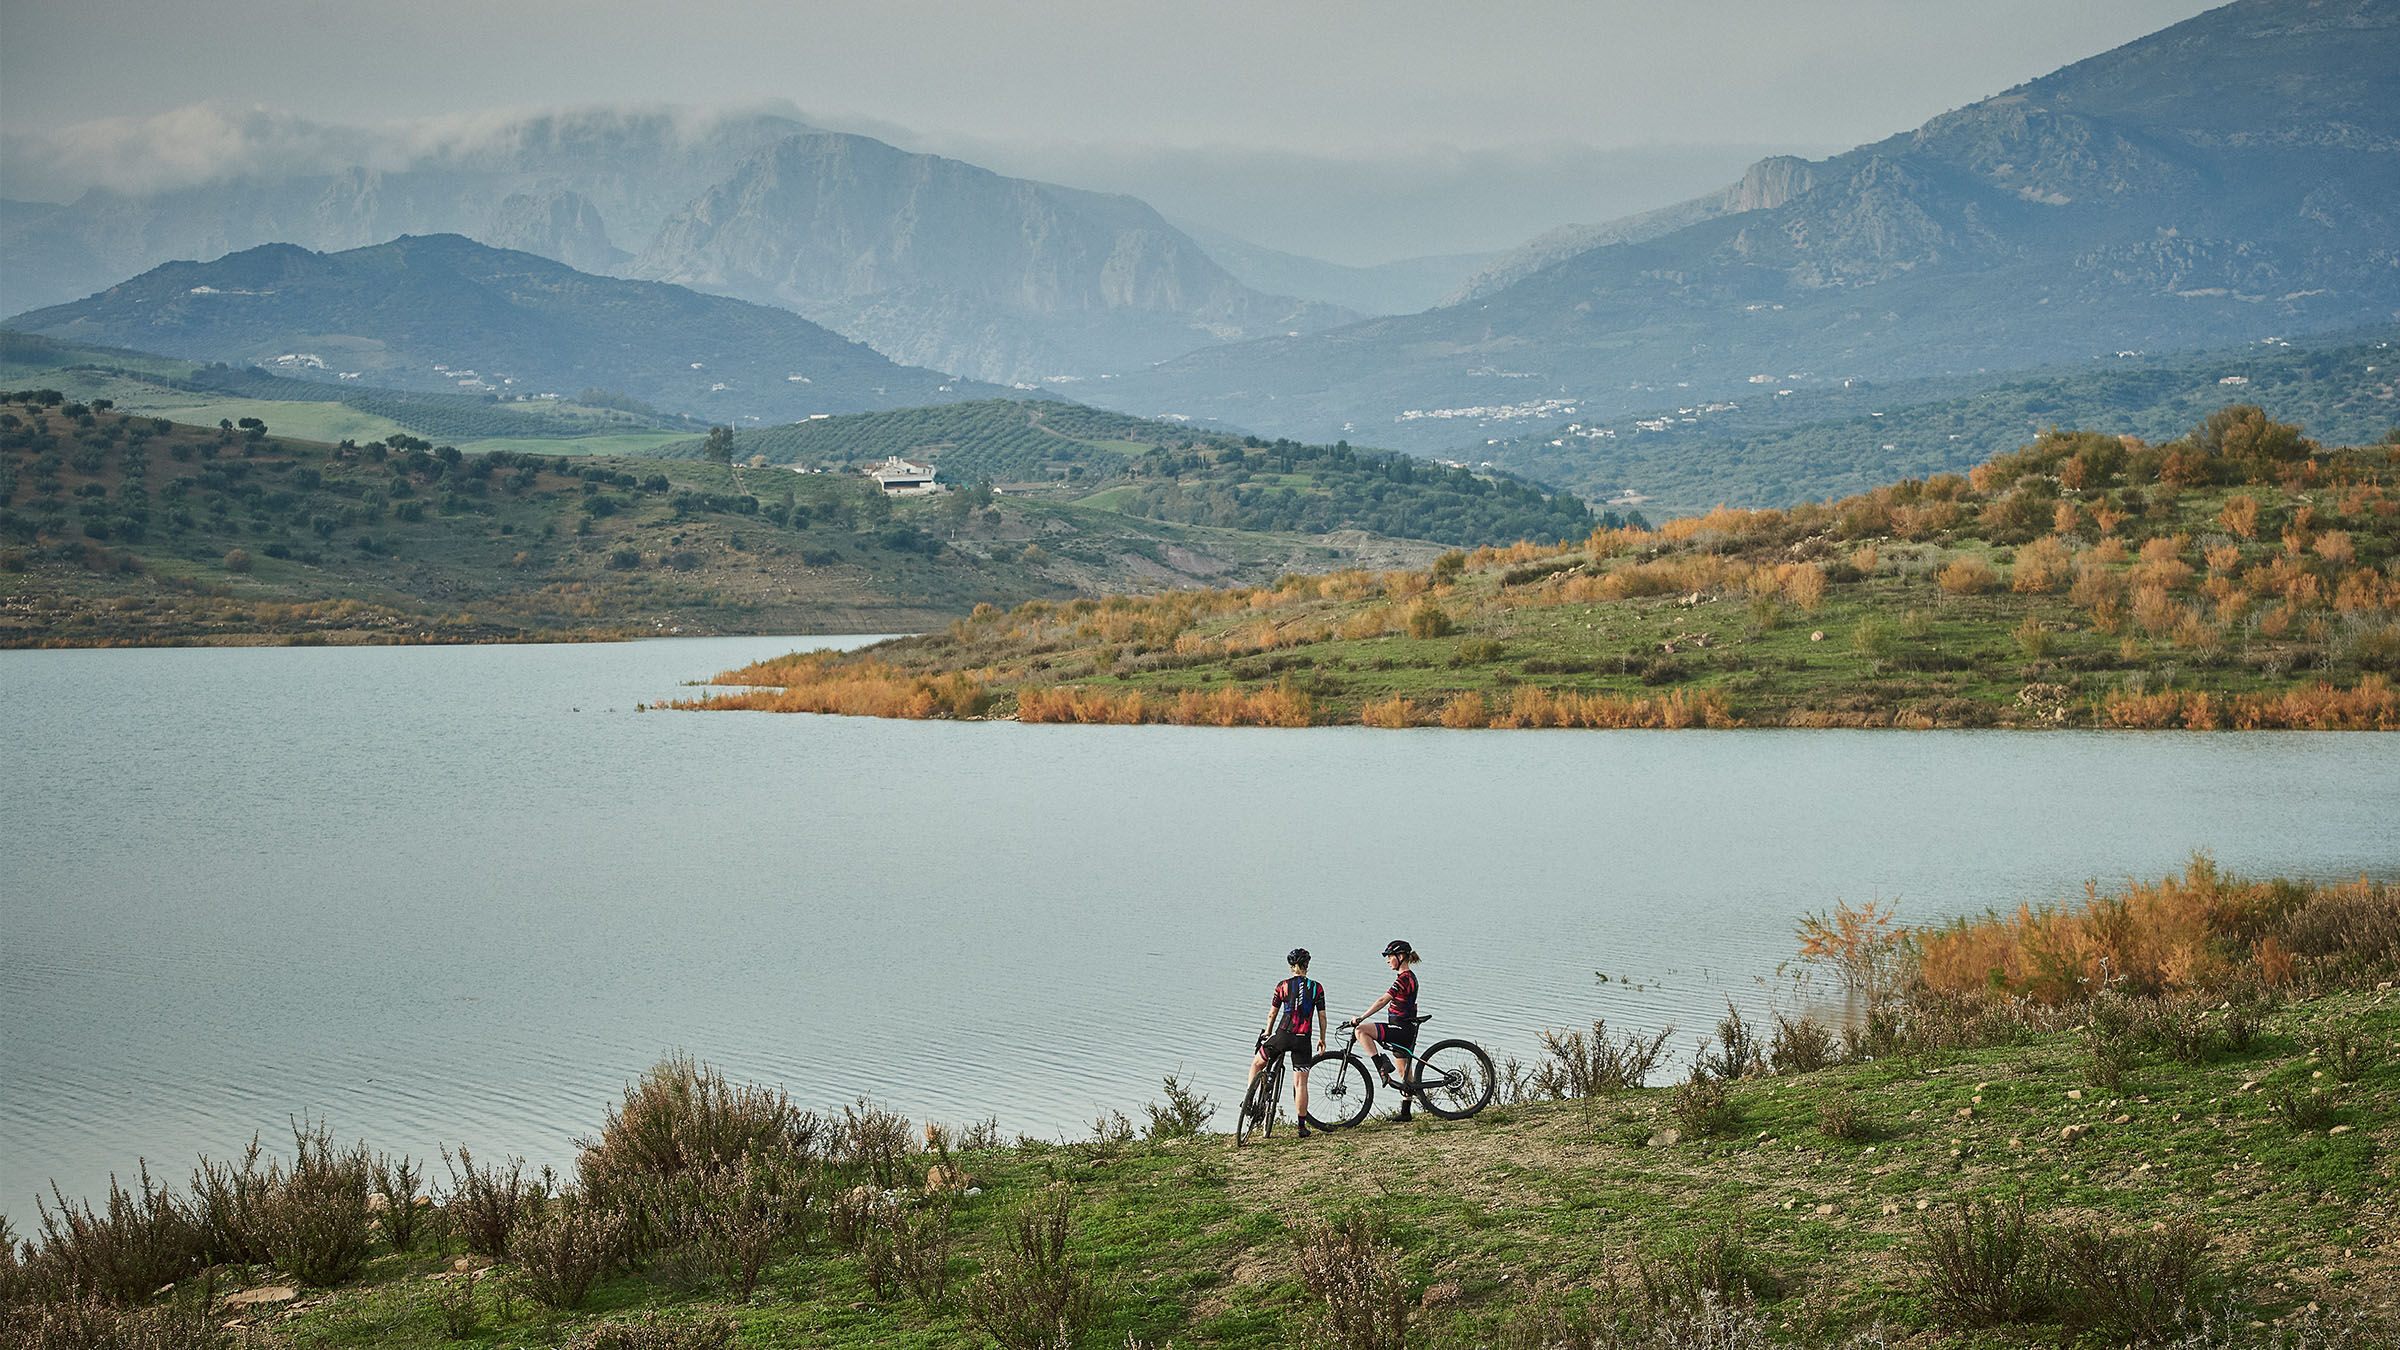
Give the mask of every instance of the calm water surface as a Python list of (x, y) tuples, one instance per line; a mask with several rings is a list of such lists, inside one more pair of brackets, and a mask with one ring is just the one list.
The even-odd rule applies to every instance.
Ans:
[(1536, 1029), (1585, 1021), (1704, 1030), (1727, 994), (1759, 1002), (1801, 914), (1841, 900), (1894, 899), (1915, 922), (2079, 892), (2084, 881), (2174, 871), (2202, 847), (2237, 871), (2335, 877), (2400, 872), (2400, 740), (2370, 736), (1768, 732), (1492, 733), (1033, 727), (632, 711), (690, 678), (825, 639), (758, 638), (561, 647), (0, 652), (0, 1208), (25, 1228), (48, 1179), (87, 1194), (143, 1156), (170, 1177), (307, 1112), (385, 1149), (430, 1155), (443, 1143), (564, 1164), (629, 1078), (676, 1048), (824, 1107), (868, 1092), (918, 1117), (983, 1118), (1033, 1134), (1079, 1133), (1103, 1106), (1135, 1114), (1177, 1067), (1227, 1102), (1286, 947), (1309, 945), (1338, 1012), (1361, 1009), (1382, 986), (1377, 950), (1394, 935), (1417, 944), (1432, 1027), (1530, 1057)]

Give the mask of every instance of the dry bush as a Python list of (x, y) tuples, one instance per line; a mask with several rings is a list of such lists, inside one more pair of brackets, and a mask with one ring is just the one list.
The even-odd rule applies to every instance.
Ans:
[(1311, 1310), (1308, 1341), (1347, 1350), (1406, 1350), (1411, 1305), (1394, 1246), (1377, 1235), (1363, 1217), (1352, 1215), (1337, 1223), (1317, 1217), (1293, 1229), (1302, 1281), (1322, 1306)]
[(2042, 1235), (2028, 1219), (2022, 1201), (1978, 1199), (1928, 1211), (1920, 1218), (1918, 1236), (1909, 1253), (1937, 1313), (1951, 1326), (1975, 1327), (2011, 1324), (2039, 1316), (2048, 1306)]
[(1767, 1063), (1778, 1074), (1811, 1073), (1834, 1063), (1837, 1057), (1837, 1043), (1834, 1033), (1823, 1024), (1804, 1014), (1795, 1022), (1778, 1011), (1773, 1014), (1776, 1025), (1767, 1053)]
[(907, 1118), (862, 1096), (855, 1103), (842, 1107), (843, 1118), (834, 1129), (832, 1155), (835, 1160), (862, 1173), (879, 1186), (887, 1189), (899, 1185), (905, 1173), (910, 1131)]
[(2269, 1090), (2267, 1098), (2271, 1111), (2294, 1133), (2327, 1130), (2334, 1124), (2341, 1103), (2339, 1095), (2311, 1087), (2304, 1089), (2294, 1084)]
[(949, 1296), (949, 1263), (954, 1244), (952, 1200), (947, 1195), (926, 1198), (922, 1204), (912, 1208), (895, 1208), (882, 1235), (888, 1243), (892, 1271), (899, 1285), (929, 1309), (944, 1306)]
[(2074, 568), (2064, 547), (2053, 537), (2043, 535), (2017, 550), (2011, 578), (2011, 588), (2018, 593), (2043, 593), (2053, 591), (2070, 580)]
[(2177, 1218), (2160, 1231), (2110, 1231), (2092, 1223), (2074, 1224), (2046, 1236), (2044, 1247), (2053, 1296), (2070, 1331), (2091, 1329), (2131, 1341), (2156, 1339), (2171, 1332), (2185, 1315), (2199, 1308), (2212, 1272), (2204, 1254), (2211, 1241), (2203, 1225), (2190, 1218)]
[(587, 1192), (597, 1194), (634, 1177), (672, 1177), (688, 1171), (713, 1172), (751, 1156), (769, 1155), (807, 1161), (820, 1153), (828, 1126), (817, 1114), (795, 1107), (781, 1091), (758, 1086), (729, 1084), (720, 1071), (687, 1055), (677, 1055), (661, 1061), (625, 1089), (623, 1104), (609, 1107), (599, 1138), (579, 1141), (578, 1171)]
[(1815, 1115), (1816, 1126), (1820, 1133), (1831, 1139), (1849, 1141), (1867, 1137), (1869, 1126), (1852, 1096), (1846, 1093), (1829, 1094), (1819, 1102)]
[(1830, 913), (1805, 915), (1795, 930), (1802, 961), (1832, 968), (1844, 988), (1874, 998), (1888, 989), (1897, 978), (1913, 941), (1909, 930), (1895, 921), (1896, 903), (1871, 900), (1860, 907), (1838, 900)]
[(260, 1217), (259, 1230), (276, 1265), (310, 1285), (329, 1286), (353, 1276), (365, 1263), (372, 1247), (372, 1158), (364, 1143), (337, 1149), (326, 1126), (294, 1123), (295, 1159), (290, 1172), (282, 1176)]
[(593, 1283), (619, 1258), (625, 1225), (621, 1215), (598, 1210), (575, 1197), (564, 1197), (559, 1202), (526, 1211), (509, 1236), (509, 1252), (518, 1265), (528, 1292), (542, 1306), (555, 1310), (581, 1307)]
[(1479, 692), (1469, 691), (1455, 696), (1446, 703), (1440, 715), (1441, 726), (1453, 729), (1476, 729), (1488, 726), (1490, 719), (1483, 697)]
[(2198, 855), (2182, 875), (2148, 883), (2129, 881), (2121, 892), (2104, 894), (2092, 885), (2077, 906), (2020, 906), (2013, 915), (1958, 921), (1919, 935), (1918, 975), (1927, 988), (1952, 994), (1994, 988), (2053, 1004), (2081, 1001), (2107, 983), (2130, 992), (2145, 994), (2215, 988), (2259, 963), (2259, 942), (2328, 888), (2305, 883), (2248, 881), (2222, 872), (2204, 855)]
[(204, 1260), (209, 1263), (263, 1264), (270, 1258), (263, 1227), (265, 1215), (279, 1181), (271, 1170), (260, 1167), (261, 1145), (255, 1135), (238, 1164), (220, 1163), (203, 1156), (195, 1170), (191, 1190), (191, 1212), (200, 1234)]
[(41, 1231), (40, 1257), (58, 1284), (114, 1303), (127, 1304), (144, 1299), (161, 1286), (175, 1282), (199, 1267), (203, 1254), (201, 1231), (167, 1186), (153, 1181), (144, 1164), (139, 1171), (139, 1193), (126, 1191), (111, 1174), (104, 1212), (69, 1202), (54, 1184), (55, 1211), (36, 1197)]
[(454, 1156), (445, 1148), (443, 1153), (453, 1186), (445, 1211), (451, 1227), (470, 1252), (495, 1259), (507, 1257), (509, 1236), (529, 1212), (538, 1210), (548, 1198), (548, 1183), (523, 1177), (524, 1159), (511, 1157), (505, 1172), (497, 1166), (480, 1167), (473, 1162), (470, 1151), (462, 1145)]
[(2400, 966), (2400, 887), (2362, 878), (2355, 882), (2320, 886), (2281, 920), (2275, 935), (2278, 944), (2331, 977), (2360, 981)]
[(1999, 579), (1987, 562), (1978, 557), (1963, 556), (1954, 560), (1939, 572), (1936, 579), (1942, 590), (1952, 595), (1969, 596), (1982, 594), (1996, 588)]
[(415, 1235), (431, 1206), (418, 1204), (423, 1176), (422, 1166), (405, 1155), (395, 1162), (386, 1156), (379, 1156), (373, 1164), (372, 1177), (375, 1195), (381, 1200), (377, 1218), (395, 1252), (406, 1252), (412, 1247)]
[(1384, 699), (1366, 701), (1361, 712), (1361, 722), (1364, 726), (1388, 729), (1405, 729), (1418, 725), (1418, 715), (1412, 701), (1404, 696), (1395, 695)]
[(1603, 1018), (1593, 1020), (1590, 1032), (1542, 1030), (1539, 1034), (1545, 1058), (1525, 1080), (1522, 1097), (1555, 1100), (1592, 1098), (1614, 1090), (1643, 1087), (1676, 1029), (1671, 1025), (1646, 1038), (1636, 1031), (1612, 1041)]
[(829, 713), (911, 719), (978, 716), (990, 704), (987, 685), (962, 672), (938, 678), (904, 673), (880, 662), (820, 652), (760, 662), (715, 676), (712, 684), (754, 686), (737, 692), (666, 704), (675, 709), (740, 710)]
[(470, 1270), (444, 1278), (438, 1275), (432, 1288), (431, 1301), (446, 1334), (453, 1340), (463, 1339), (475, 1330), (482, 1316), (476, 1289), (483, 1278), (480, 1272)]
[(1102, 1302), (1101, 1288), (1087, 1268), (1068, 1253), (1070, 1198), (1064, 1187), (1053, 1187), (1023, 1204), (1013, 1213), (1000, 1250), (966, 1291), (967, 1316), (1005, 1350), (1046, 1350), (1076, 1344), (1097, 1315)]
[(1696, 1053), (1694, 1067), (1696, 1073), (1727, 1081), (1766, 1072), (1768, 1066), (1765, 1046), (1751, 1025), (1728, 998), (1726, 1016), (1718, 1022), (1714, 1037), (1702, 1037)]
[(221, 1327), (210, 1306), (215, 1291), (212, 1286), (195, 1297), (180, 1297), (167, 1306), (128, 1310), (98, 1298), (72, 1298), (0, 1308), (0, 1344), (21, 1350), (227, 1350), (243, 1342)]

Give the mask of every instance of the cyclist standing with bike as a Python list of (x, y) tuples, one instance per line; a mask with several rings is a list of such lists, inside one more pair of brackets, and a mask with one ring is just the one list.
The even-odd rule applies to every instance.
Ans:
[[(1418, 1029), (1418, 979), (1412, 968), (1422, 957), (1404, 939), (1389, 942), (1382, 953), (1388, 967), (1396, 973), (1392, 986), (1354, 1020), (1360, 1036), (1372, 1045), (1374, 1063), (1385, 1084), (1399, 1091), (1401, 1101), (1393, 1119), (1402, 1123), (1411, 1120), (1409, 1073)], [(1386, 1020), (1379, 1026), (1366, 1021), (1382, 1010)], [(1395, 1077), (1393, 1061), (1399, 1060)]]
[[(1306, 948), (1297, 948), (1286, 954), (1291, 976), (1275, 985), (1269, 1029), (1262, 1034), (1249, 1073), (1253, 1080), (1273, 1055), (1287, 1054), (1295, 1085), (1294, 1095), (1298, 1135), (1304, 1139), (1311, 1134), (1308, 1122), (1309, 1038), (1313, 1030), (1316, 1054), (1325, 1053), (1327, 1036), (1324, 988), (1306, 975), (1312, 958)], [(1270, 1113), (1275, 1105), (1269, 1102), (1267, 1108)]]

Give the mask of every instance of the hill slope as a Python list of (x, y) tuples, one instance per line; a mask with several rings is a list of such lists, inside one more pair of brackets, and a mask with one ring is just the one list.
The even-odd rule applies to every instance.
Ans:
[(0, 398), (0, 646), (255, 642), (478, 641), (745, 632), (874, 632), (934, 627), (987, 602), (1007, 604), (1224, 579), (1263, 581), (1300, 569), (1421, 564), (1435, 546), (1354, 535), (1331, 538), (1142, 519), (1070, 500), (982, 499), (963, 491), (938, 500), (894, 502), (857, 474), (799, 474), (687, 461), (454, 450), (401, 434), (333, 446), (276, 435), (267, 425), (201, 428), (34, 392)]
[(572, 395), (596, 386), (711, 422), (792, 420), (815, 413), (913, 405), (994, 393), (929, 370), (904, 367), (786, 311), (657, 283), (593, 276), (540, 257), (440, 234), (325, 255), (288, 245), (261, 246), (208, 263), (170, 263), (81, 301), (18, 315), (8, 326), (63, 339), (151, 350), (195, 360), (244, 365), (313, 356), (326, 375), (356, 373), (363, 382), (407, 389)]
[(2094, 433), (2052, 433), (1976, 468), (1783, 511), (1721, 510), (1648, 529), (1599, 529), (1583, 542), (1451, 554), (1426, 571), (1285, 578), (1275, 586), (984, 613), (947, 631), (828, 658), (789, 658), (720, 677), (743, 688), (703, 707), (930, 715), (909, 698), (920, 683), (964, 678), (946, 707), (996, 705), (1024, 720), (1409, 727), (1971, 726), (2266, 727), (2400, 730), (2400, 498), (2393, 490), (2400, 445), (2330, 451), (2248, 405), (2213, 412), (2187, 436), (2156, 448)]
[(1727, 398), (1758, 375), (1826, 384), (2011, 368), (2113, 352), (2212, 346), (2392, 321), (2400, 301), (2400, 8), (2382, 0), (2242, 0), (2155, 35), (1828, 161), (1782, 166), (1779, 189), (1740, 210), (1570, 255), (1456, 306), (1309, 335), (1201, 352), (1096, 389), (1087, 397), (1129, 410), (1210, 417), (1291, 436), (1354, 434), (1417, 449), (1455, 443), (1455, 417), (1482, 408), (1540, 414), (1553, 403), (1607, 418), (1674, 398)]

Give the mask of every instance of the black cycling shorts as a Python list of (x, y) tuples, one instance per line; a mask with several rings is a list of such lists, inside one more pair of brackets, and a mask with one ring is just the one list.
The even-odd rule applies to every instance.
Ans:
[(1313, 1056), (1307, 1035), (1286, 1030), (1278, 1030), (1267, 1037), (1261, 1047), (1261, 1053), (1270, 1058), (1278, 1054), (1288, 1054), (1290, 1068), (1296, 1071), (1305, 1070)]
[(1382, 1047), (1405, 1053), (1413, 1050), (1417, 1040), (1418, 1026), (1413, 1023), (1402, 1024), (1382, 1023), (1375, 1024), (1377, 1041)]

